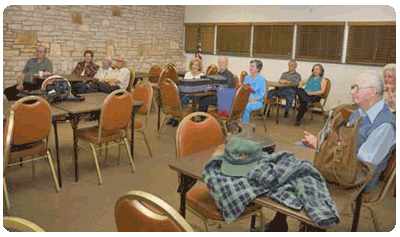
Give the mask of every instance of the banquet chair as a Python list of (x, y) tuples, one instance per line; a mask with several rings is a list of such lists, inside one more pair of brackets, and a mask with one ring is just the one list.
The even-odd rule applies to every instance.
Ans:
[(170, 116), (179, 120), (180, 120), (185, 116), (191, 112), (187, 109), (182, 109), (180, 103), (179, 91), (177, 86), (171, 79), (167, 78), (160, 78), (160, 85), (162, 110), (164, 114), (162, 119), (161, 122), (159, 131), (157, 136), (159, 137), (162, 131), (163, 126), (165, 122), (167, 116)]
[(240, 84), (244, 83), (244, 81), (245, 77), (249, 74), (245, 71), (242, 71), (240, 75)]
[(29, 96), (19, 100), (14, 104), (12, 106), (6, 118), (3, 133), (3, 190), (7, 208), (11, 207), (6, 182), (7, 167), (17, 165), (24, 163), (32, 162), (32, 174), (34, 171), (34, 161), (47, 158), (52, 176), (53, 180), (54, 180), (56, 192), (59, 192), (60, 189), (57, 176), (54, 168), (53, 161), (49, 145), (49, 139), (52, 123), (52, 118), (50, 104), (44, 99), (37, 96)]
[(217, 74), (218, 70), (218, 67), (214, 64), (212, 64), (208, 66), (206, 70), (206, 74), (209, 75), (213, 75)]
[(263, 121), (265, 132), (267, 132), (267, 127), (266, 123), (267, 113), (266, 111), (269, 111), (272, 105), (274, 105), (278, 106), (279, 101), (278, 98), (274, 97), (275, 98), (268, 98), (268, 92), (269, 88), (267, 80), (266, 81), (266, 92), (263, 99), (263, 105), (261, 109), (255, 110), (250, 113), (250, 122), (252, 119), (252, 117), (257, 116), (261, 117), (263, 120)]
[(158, 76), (155, 76), (149, 77), (149, 82), (154, 83), (158, 83), (159, 79), (159, 75), (160, 75), (163, 69), (161, 66), (158, 65), (154, 65), (150, 68), (149, 73), (149, 74), (156, 75)]
[(131, 68), (129, 69), (130, 73), (130, 78), (128, 86), (126, 90), (129, 92), (133, 92), (132, 91), (134, 87), (135, 75), (135, 71)]
[(160, 75), (159, 79), (159, 83), (161, 79), (168, 78), (174, 82), (174, 83), (178, 84), (179, 80), (178, 75), (176, 69), (172, 66), (166, 66), (168, 67), (164, 68)]
[[(392, 156), (388, 162), (388, 166), (382, 173), (379, 178), (379, 181), (376, 189), (365, 192), (362, 197), (361, 203), (361, 207), (367, 207), (371, 216), (373, 223), (375, 231), (379, 232), (383, 231), (380, 228), (378, 220), (378, 216), (375, 211), (375, 207), (385, 199), (390, 190), (391, 186), (395, 181), (396, 177), (396, 150), (393, 149)], [(352, 213), (354, 213), (354, 208), (355, 204), (353, 202), (352, 209)]]
[(233, 75), (233, 88), (234, 88), (238, 87), (241, 83), (239, 79), (236, 75)]
[(36, 224), (30, 221), (23, 218), (11, 216), (3, 216), (3, 226), (6, 230), (10, 230), (10, 232), (45, 232), (45, 230)]
[[(176, 134), (176, 145), (177, 159), (183, 159), (183, 157), (194, 153), (210, 149), (224, 143), (222, 130), (218, 122), (214, 117), (207, 113), (201, 112), (195, 112), (185, 117), (178, 127)], [(186, 193), (186, 205), (187, 209), (200, 218), (203, 222), (207, 232), (209, 225), (220, 224), (225, 220), (212, 199), (209, 190), (205, 185), (197, 184)], [(252, 220), (251, 227), (254, 228), (255, 222), (255, 215), (259, 214), (261, 219), (261, 223), (264, 224), (263, 217), (260, 205), (251, 203), (237, 220), (241, 220), (252, 215)], [(200, 116), (204, 118), (203, 120), (199, 121)], [(179, 174), (179, 179), (181, 178)]]
[(128, 154), (133, 172), (135, 172), (135, 168), (129, 147), (128, 136), (128, 130), (131, 120), (133, 104), (133, 99), (129, 92), (123, 89), (119, 89), (114, 91), (107, 96), (103, 103), (100, 114), (99, 124), (94, 126), (82, 128), (77, 130), (77, 138), (89, 143), (93, 156), (97, 172), (99, 185), (102, 185), (102, 177), (97, 154), (97, 150), (112, 147), (107, 143), (111, 142), (115, 142), (117, 146), (124, 144)]
[(240, 86), (237, 90), (233, 100), (229, 115), (227, 117), (221, 116), (219, 115), (217, 111), (213, 110), (210, 110), (209, 113), (221, 123), (223, 124), (223, 126), (226, 136), (230, 130), (230, 129), (233, 125), (233, 121), (235, 121), (240, 120), (249, 100), (250, 92), (251, 94), (250, 90), (245, 89), (245, 86)]
[(159, 86), (158, 86), (160, 75), (163, 70), (164, 69), (160, 66), (158, 65), (154, 65), (150, 68), (149, 73), (149, 74), (156, 75), (158, 76), (150, 77), (148, 78), (150, 83), (151, 83), (153, 90), (153, 97), (152, 102), (156, 111), (157, 111), (158, 107), (159, 97)]
[(147, 128), (149, 115), (150, 113), (151, 103), (153, 96), (153, 90), (151, 86), (148, 82), (142, 82), (138, 84), (137, 84), (134, 91), (132, 93), (132, 99), (134, 100), (138, 100), (143, 102), (143, 104), (139, 109), (137, 113), (138, 115), (142, 115), (146, 118), (144, 118), (144, 122), (135, 120), (134, 129), (142, 134), (143, 138), (145, 142), (150, 155), (150, 157), (152, 157), (152, 153), (147, 139), (146, 137), (145, 130)]
[(131, 191), (119, 198), (115, 205), (115, 220), (118, 232), (192, 232), (194, 231), (190, 225), (176, 210), (163, 200), (152, 194), (142, 191)]
[(57, 75), (53, 75), (53, 76), (48, 77), (44, 80), (42, 84), (41, 89), (44, 90), (46, 89), (46, 86), (52, 83), (54, 79), (63, 79), (61, 80), (67, 81), (67, 82), (69, 86), (69, 93), (71, 93), (71, 86), (69, 82), (65, 77)]
[(326, 117), (324, 113), (324, 108), (330, 92), (331, 88), (331, 81), (329, 78), (325, 78), (327, 82), (327, 85), (325, 93), (321, 96), (321, 100), (319, 102), (315, 102), (310, 105), (308, 109), (308, 113), (311, 115), (311, 119), (313, 119), (313, 111), (320, 111), (323, 116), (324, 120), (325, 123), (326, 121)]

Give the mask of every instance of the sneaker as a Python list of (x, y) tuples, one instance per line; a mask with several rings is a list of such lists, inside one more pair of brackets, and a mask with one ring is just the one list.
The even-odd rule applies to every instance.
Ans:
[(300, 121), (296, 121), (295, 124), (295, 126), (299, 126), (301, 122)]
[(179, 121), (175, 119), (174, 120), (172, 124), (170, 124), (174, 127), (177, 127), (179, 125)]
[(167, 123), (167, 125), (172, 125), (174, 121), (175, 120), (171, 118)]

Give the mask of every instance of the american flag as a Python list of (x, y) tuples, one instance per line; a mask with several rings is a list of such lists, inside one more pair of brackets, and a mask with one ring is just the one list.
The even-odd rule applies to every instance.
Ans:
[(202, 60), (201, 45), (201, 41), (200, 37), (201, 31), (200, 25), (198, 25), (197, 34), (197, 44), (195, 54), (195, 58), (200, 58), (198, 59)]

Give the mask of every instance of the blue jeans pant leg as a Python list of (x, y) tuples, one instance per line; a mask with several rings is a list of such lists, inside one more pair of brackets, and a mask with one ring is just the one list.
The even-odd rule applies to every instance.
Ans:
[(257, 101), (259, 102), (249, 102), (247, 105), (243, 114), (243, 122), (249, 122), (250, 120), (250, 113), (255, 110), (261, 109), (263, 105), (262, 101)]

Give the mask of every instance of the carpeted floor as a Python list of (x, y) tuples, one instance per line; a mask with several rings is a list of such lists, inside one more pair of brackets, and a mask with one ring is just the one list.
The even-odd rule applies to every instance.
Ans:
[[(31, 165), (27, 164), (22, 167), (16, 166), (9, 168), (7, 175), (7, 181), (10, 191), (11, 210), (7, 210), (3, 207), (3, 215), (19, 216), (35, 222), (47, 231), (64, 232), (78, 231), (82, 232), (93, 231), (112, 232), (116, 231), (114, 216), (114, 206), (119, 197), (131, 190), (143, 190), (158, 196), (178, 210), (179, 203), (177, 173), (171, 170), (168, 165), (170, 161), (175, 159), (175, 127), (165, 126), (160, 137), (156, 138), (156, 114), (152, 112), (147, 131), (147, 135), (153, 152), (153, 157), (150, 157), (144, 142), (138, 133), (135, 142), (135, 154), (134, 161), (137, 171), (132, 173), (126, 153), (122, 148), (123, 161), (118, 167), (118, 148), (109, 149), (108, 158), (102, 157), (100, 166), (103, 177), (103, 185), (99, 186), (97, 182), (97, 175), (91, 153), (84, 151), (79, 151), (79, 167), (80, 181), (74, 182), (73, 151), (72, 130), (69, 123), (61, 122), (58, 126), (63, 187), (57, 194), (46, 161), (35, 162), (35, 170), (33, 176)], [(267, 122), (269, 132), (265, 133), (260, 120), (255, 122), (257, 134), (273, 137), (277, 145), (281, 143), (293, 143), (300, 140), (304, 129), (315, 134), (323, 127), (323, 121), (321, 115), (314, 115), (313, 121), (307, 116), (300, 127), (294, 127), (294, 114), (290, 113), (291, 118), (285, 119), (281, 115), (279, 125), (275, 124), (274, 118), (270, 117)], [(396, 199), (394, 195), (394, 186), (390, 195), (376, 208), (382, 231), (391, 231), (396, 225)], [(214, 226), (210, 228), (211, 231), (232, 232), (238, 232), (249, 231), (250, 218), (230, 225)], [(368, 210), (362, 208), (359, 231), (375, 231)], [(351, 227), (351, 216), (341, 215), (341, 223), (327, 231), (349, 231)], [(196, 231), (204, 231), (204, 227), (199, 219), (189, 212), (186, 217)], [(289, 218), (289, 231), (299, 231), (299, 221)], [(264, 212), (267, 221), (272, 219), (275, 212), (265, 208)], [(81, 122), (79, 126), (87, 126), (96, 122)]]

